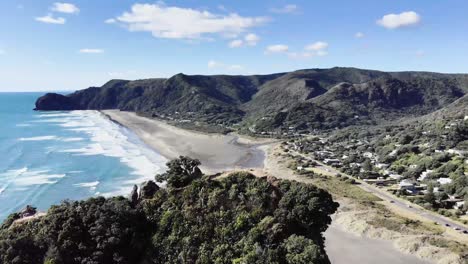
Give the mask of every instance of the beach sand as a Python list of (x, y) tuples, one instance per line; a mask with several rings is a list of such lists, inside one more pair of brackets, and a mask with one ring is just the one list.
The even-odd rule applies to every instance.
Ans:
[(272, 142), (272, 140), (258, 140), (237, 135), (231, 134), (229, 135), (209, 134), (181, 129), (167, 124), (162, 121), (139, 116), (132, 112), (127, 112), (115, 110), (100, 111), (114, 121), (131, 130), (139, 136), (145, 143), (167, 159), (173, 159), (182, 155), (194, 158), (199, 159), (202, 164), (201, 169), (206, 173), (215, 173), (228, 170), (258, 168), (264, 168), (265, 153), (262, 147)]

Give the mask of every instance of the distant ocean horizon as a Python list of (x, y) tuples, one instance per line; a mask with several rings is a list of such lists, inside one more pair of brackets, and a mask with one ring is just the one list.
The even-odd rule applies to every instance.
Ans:
[(44, 93), (26, 92), (22, 93), (0, 93), (0, 222), (12, 213), (20, 210), (27, 205), (32, 205), (43, 211), (65, 199), (76, 200), (97, 196), (128, 195), (133, 185), (154, 178), (154, 174), (164, 172), (166, 159), (145, 145), (134, 133), (110, 120), (98, 111), (79, 111), (39, 112), (33, 111), (35, 100)]

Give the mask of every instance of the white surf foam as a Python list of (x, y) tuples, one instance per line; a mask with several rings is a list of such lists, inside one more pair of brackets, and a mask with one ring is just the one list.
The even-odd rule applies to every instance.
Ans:
[(42, 141), (51, 140), (55, 140), (58, 138), (55, 136), (49, 135), (47, 136), (39, 136), (35, 137), (21, 138), (17, 139), (20, 141)]
[(65, 177), (65, 174), (50, 174), (48, 170), (30, 170), (27, 168), (21, 168), (23, 169), (11, 170), (1, 174), (1, 176), (6, 178), (7, 184), (0, 189), (4, 190), (2, 192), (6, 190), (10, 184), (18, 186), (27, 186), (47, 184), (52, 184), (56, 183), (58, 179)]
[(58, 179), (65, 177), (65, 174), (49, 174), (49, 170), (37, 170), (35, 171), (29, 171), (22, 174), (21, 177), (17, 177), (13, 182), (15, 185), (20, 186), (30, 186), (34, 185), (53, 184), (57, 183)]
[(92, 182), (86, 182), (75, 184), (73, 185), (77, 187), (90, 188), (91, 190), (95, 190), (97, 186), (98, 186), (100, 182), (99, 181), (96, 181)]
[(23, 123), (19, 123), (21, 124), (16, 124), (16, 127), (31, 127), (32, 125), (33, 124)]
[(49, 136), (40, 136), (24, 138), (20, 138), (17, 140), (22, 141), (48, 141), (55, 140), (65, 142), (73, 142), (80, 141), (84, 140), (84, 138), (78, 137), (59, 137), (51, 135), (47, 135)]
[(119, 184), (124, 185), (121, 190), (112, 194), (122, 194), (128, 192), (133, 184), (138, 184), (146, 180), (154, 178), (154, 175), (163, 171), (165, 167), (166, 159), (153, 151), (141, 142), (133, 133), (113, 122), (97, 111), (71, 111), (58, 125), (72, 131), (87, 134), (92, 142), (85, 146), (77, 148), (73, 148), (62, 150), (59, 152), (70, 153), (74, 155), (86, 156), (101, 155), (118, 158), (123, 163), (132, 169), (133, 178)]

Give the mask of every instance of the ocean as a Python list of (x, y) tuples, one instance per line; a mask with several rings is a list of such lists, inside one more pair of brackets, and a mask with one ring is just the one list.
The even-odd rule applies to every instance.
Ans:
[(12, 213), (20, 210), (27, 205), (33, 205), (42, 211), (64, 200), (78, 200), (96, 196), (128, 195), (133, 185), (152, 178), (165, 170), (166, 159), (145, 145), (137, 136), (127, 129), (113, 122), (97, 111), (79, 111), (39, 112), (33, 111), (35, 100), (44, 93), (0, 93), (0, 222)]

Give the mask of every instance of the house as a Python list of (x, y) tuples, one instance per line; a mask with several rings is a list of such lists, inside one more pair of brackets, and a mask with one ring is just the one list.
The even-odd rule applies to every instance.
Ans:
[(405, 179), (401, 181), (400, 180), (399, 187), (401, 189), (407, 190), (411, 190), (415, 189), (415, 185), (414, 182), (413, 182), (409, 180)]
[(402, 179), (403, 176), (401, 175), (392, 173), (392, 174), (389, 175), (389, 177), (393, 179), (398, 180)]
[(420, 181), (422, 181), (430, 175), (433, 171), (434, 170), (427, 170), (423, 172), (422, 172), (420, 176), (417, 180)]
[[(448, 209), (449, 208), (454, 208), (456, 207), (458, 203), (460, 203), (464, 202), (464, 200), (456, 196), (450, 195), (448, 199), (444, 200), (441, 201), (443, 206)], [(464, 206), (464, 203), (463, 204)]]
[(389, 167), (389, 164), (381, 163), (377, 163), (375, 166), (380, 169), (385, 169)]
[(455, 209), (462, 210), (465, 204), (465, 201), (458, 201), (460, 202), (456, 202), (453, 208)]
[(442, 185), (450, 184), (452, 181), (452, 179), (448, 178), (440, 178), (436, 181), (438, 182)]
[(326, 164), (331, 165), (341, 165), (341, 161), (338, 159), (331, 159), (327, 158), (322, 161)]

